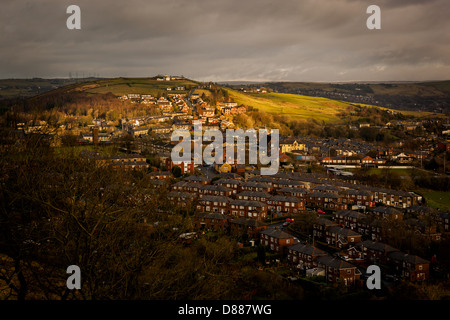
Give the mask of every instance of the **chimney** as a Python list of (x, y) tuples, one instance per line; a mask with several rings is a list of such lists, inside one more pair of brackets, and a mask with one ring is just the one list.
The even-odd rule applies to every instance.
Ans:
[(98, 145), (99, 141), (99, 129), (98, 127), (94, 127), (93, 130), (93, 141), (94, 145)]

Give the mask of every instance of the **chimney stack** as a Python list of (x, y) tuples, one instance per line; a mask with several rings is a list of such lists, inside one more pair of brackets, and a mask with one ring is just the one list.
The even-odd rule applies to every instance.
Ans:
[(99, 129), (98, 127), (94, 127), (93, 130), (93, 141), (94, 145), (98, 145), (99, 141)]

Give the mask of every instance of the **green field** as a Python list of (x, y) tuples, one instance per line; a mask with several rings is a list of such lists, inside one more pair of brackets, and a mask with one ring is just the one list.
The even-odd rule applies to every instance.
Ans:
[[(261, 111), (283, 115), (299, 120), (307, 120), (314, 119), (327, 122), (337, 122), (342, 121), (342, 114), (348, 113), (353, 110), (354, 104), (347, 102), (334, 100), (326, 98), (305, 96), (295, 94), (273, 93), (245, 93), (226, 88), (230, 97), (237, 103), (253, 107)], [(409, 116), (420, 117), (425, 117), (434, 116), (435, 114), (426, 112), (408, 111), (396, 111)], [(376, 106), (357, 104), (362, 106), (380, 108)], [(388, 110), (385, 107), (380, 109)]]
[[(280, 93), (246, 93), (228, 88), (224, 88), (232, 100), (240, 104), (253, 107), (261, 111), (285, 116), (297, 120), (309, 120), (313, 119), (330, 123), (359, 120), (356, 116), (351, 114), (356, 104), (326, 98)], [(52, 85), (53, 87), (60, 86), (56, 89), (41, 94), (35, 97), (40, 97), (48, 95), (61, 93), (80, 92), (89, 95), (112, 93), (117, 96), (128, 94), (150, 94), (155, 96), (170, 92), (188, 92), (188, 90), (196, 88), (199, 82), (187, 79), (168, 81), (158, 81), (153, 78), (121, 78), (95, 79), (81, 83), (74, 83), (66, 82), (67, 85), (62, 86), (63, 80), (28, 79), (6, 80), (0, 81), (0, 88), (2, 83), (6, 92), (13, 95), (17, 94), (16, 90), (30, 90), (35, 91), (38, 86)], [(423, 117), (444, 116), (426, 112), (406, 111), (396, 111), (408, 116), (419, 118)], [(415, 87), (428, 88), (433, 92), (436, 90), (434, 86), (446, 88), (447, 84), (439, 82)], [(187, 90), (181, 91), (167, 91), (168, 86), (172, 88), (183, 85)], [(388, 86), (378, 85), (380, 90), (394, 90), (395, 86)], [(210, 96), (209, 91), (202, 89), (196, 89), (196, 92)], [(375, 106), (360, 104), (356, 105), (380, 108)], [(32, 91), (26, 94), (32, 95)], [(396, 90), (405, 89), (400, 87)]]
[(450, 211), (450, 191), (430, 191), (420, 190), (419, 193), (423, 195), (427, 202), (428, 206), (443, 211)]
[[(404, 169), (392, 169), (374, 168), (370, 168), (363, 172), (368, 175), (382, 175), (388, 173), (386, 172), (390, 172), (398, 174), (402, 176), (412, 176), (416, 173), (415, 169), (406, 168)], [(349, 169), (345, 169), (345, 171), (354, 172), (361, 170), (362, 169), (357, 169), (347, 168)]]
[[(186, 93), (187, 90), (198, 85), (198, 83), (188, 79), (168, 81), (158, 81), (151, 78), (113, 78), (111, 79), (99, 79), (91, 81), (64, 86), (41, 95), (40, 96), (50, 95), (54, 93), (69, 92), (81, 92), (87, 94), (102, 94), (111, 93), (117, 96), (121, 96), (127, 94), (150, 94), (156, 96), (159, 94), (170, 92), (177, 93)], [(166, 89), (169, 87), (173, 88), (178, 86), (185, 86), (186, 90), (184, 91), (167, 91)]]
[(74, 155), (72, 156), (78, 157), (81, 151), (93, 151), (98, 152), (102, 154), (109, 155), (120, 154), (117, 149), (116, 147), (110, 145), (100, 146), (97, 147), (93, 145), (79, 145), (81, 146), (65, 147), (57, 147), (53, 148), (54, 151), (56, 155), (62, 155), (60, 156), (69, 155)]
[[(99, 80), (87, 83), (84, 85), (74, 89), (75, 90), (93, 94), (102, 94), (111, 92), (115, 95), (119, 96), (130, 93), (143, 94), (147, 94), (158, 95), (167, 92), (166, 88), (171, 87), (183, 86), (188, 87), (197, 85), (197, 83), (193, 81), (187, 80), (159, 81), (148, 78), (116, 78), (114, 79), (109, 79)], [(178, 90), (173, 92), (179, 92)]]
[(47, 79), (35, 78), (33, 79), (0, 79), (0, 98), (28, 97), (29, 97), (58, 88), (59, 87), (76, 83), (78, 81), (75, 79)]
[(292, 94), (272, 93), (261, 94), (243, 93), (230, 89), (226, 89), (229, 95), (235, 102), (256, 108), (261, 111), (283, 115), (296, 119), (302, 119), (304, 120), (313, 118), (318, 120), (322, 120), (328, 122), (339, 122), (339, 114), (348, 110), (352, 106), (348, 103), (323, 98), (311, 97)]

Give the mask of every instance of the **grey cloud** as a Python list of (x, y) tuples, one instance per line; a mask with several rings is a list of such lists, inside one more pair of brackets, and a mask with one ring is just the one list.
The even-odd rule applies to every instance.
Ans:
[[(331, 1), (301, 0), (160, 0), (98, 1), (74, 0), (6, 1), (2, 4), (0, 15), (0, 77), (65, 77), (71, 72), (99, 73), (103, 76), (147, 76), (162, 72), (180, 74), (201, 80), (283, 80), (306, 81), (383, 80), (422, 80), (447, 78), (450, 64), (450, 23), (448, 18), (450, 9), (445, 0), (421, 1), (376, 1), (382, 10), (382, 29), (370, 31), (365, 25), (368, 16), (365, 11), (372, 2), (360, 0), (335, 0)], [(80, 5), (82, 13), (82, 31), (68, 31), (64, 24), (68, 16), (65, 11), (69, 4)]]

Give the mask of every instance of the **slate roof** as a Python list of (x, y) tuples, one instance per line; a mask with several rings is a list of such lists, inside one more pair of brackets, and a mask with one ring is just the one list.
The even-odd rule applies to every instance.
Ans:
[(355, 236), (361, 236), (360, 234), (350, 229), (344, 228), (337, 226), (331, 226), (328, 230), (329, 232), (341, 235), (346, 237)]
[(356, 244), (356, 246), (365, 247), (374, 250), (386, 253), (394, 252), (399, 250), (395, 248), (384, 243), (372, 241), (370, 240), (366, 240)]
[(261, 234), (268, 235), (268, 236), (280, 239), (289, 239), (293, 238), (293, 236), (279, 229), (271, 228), (268, 229), (261, 232)]
[(266, 204), (262, 203), (262, 202), (251, 200), (244, 200), (234, 199), (230, 201), (231, 206), (232, 205), (244, 206), (261, 207), (266, 207)]
[(318, 257), (316, 260), (319, 264), (327, 266), (332, 268), (341, 269), (356, 268), (356, 267), (347, 262), (340, 259), (336, 257), (328, 256), (321, 256), (323, 257)]
[(297, 251), (298, 252), (313, 256), (314, 255), (327, 255), (327, 253), (313, 246), (307, 245), (300, 243), (299, 243), (292, 246), (288, 247), (289, 250)]
[(229, 222), (232, 223), (241, 225), (245, 225), (253, 227), (257, 227), (268, 226), (267, 224), (261, 221), (255, 219), (245, 218), (240, 218), (238, 219), (233, 219)]
[(388, 257), (393, 260), (401, 261), (413, 264), (413, 265), (420, 264), (429, 264), (429, 261), (426, 260), (418, 256), (405, 253), (399, 251), (395, 251), (388, 254)]

